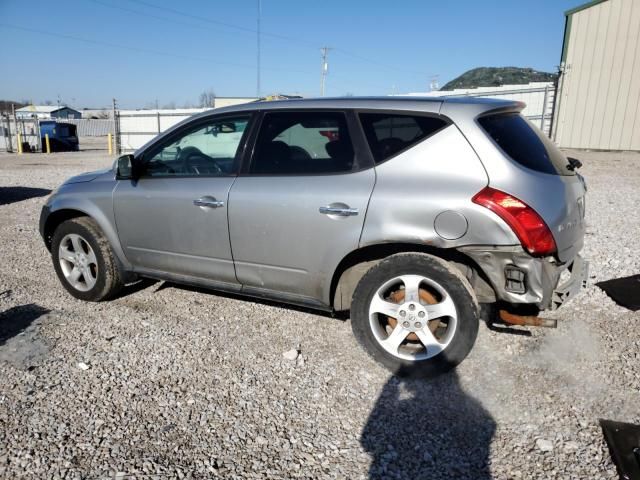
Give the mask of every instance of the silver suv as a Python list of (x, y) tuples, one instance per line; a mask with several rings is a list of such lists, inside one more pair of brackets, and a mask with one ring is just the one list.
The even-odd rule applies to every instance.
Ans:
[(424, 99), (391, 97), (296, 100), (248, 104), (206, 112), (185, 120), (132, 154), (119, 157), (113, 168), (71, 178), (50, 196), (41, 214), (40, 229), (61, 283), (76, 298), (95, 302), (113, 297), (123, 285), (144, 276), (330, 311), (349, 311), (354, 334), (365, 351), (394, 372), (427, 377), (446, 371), (462, 361), (474, 345), (482, 310), (488, 317), (519, 324), (545, 324), (538, 312), (556, 308), (582, 288), (588, 267), (578, 254), (583, 244), (586, 188), (582, 177), (574, 172), (580, 161), (568, 159), (539, 131), (520, 115), (523, 103), (482, 99)]

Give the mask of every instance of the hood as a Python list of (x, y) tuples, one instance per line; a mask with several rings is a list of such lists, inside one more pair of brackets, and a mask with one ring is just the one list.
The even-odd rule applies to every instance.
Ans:
[(70, 178), (65, 181), (64, 184), (69, 184), (89, 182), (95, 179), (99, 176), (107, 173), (111, 171), (111, 169), (110, 168), (89, 172), (84, 173)]

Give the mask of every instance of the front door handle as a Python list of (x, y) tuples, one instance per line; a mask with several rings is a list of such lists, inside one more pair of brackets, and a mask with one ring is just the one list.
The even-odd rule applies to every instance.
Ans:
[(214, 208), (219, 208), (224, 206), (224, 202), (216, 200), (214, 197), (206, 196), (193, 201), (194, 205), (199, 207)]
[(353, 216), (358, 215), (359, 212), (357, 208), (343, 207), (324, 206), (319, 208), (319, 212), (323, 214), (329, 215), (342, 216)]

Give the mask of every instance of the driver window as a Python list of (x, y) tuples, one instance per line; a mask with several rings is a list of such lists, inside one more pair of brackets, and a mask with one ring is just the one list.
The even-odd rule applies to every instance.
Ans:
[(225, 176), (233, 173), (235, 160), (242, 137), (249, 121), (248, 117), (233, 119), (221, 119), (199, 126), (195, 129), (187, 130), (180, 136), (171, 140), (150, 153), (150, 157), (145, 164), (145, 176), (153, 177), (206, 176)]

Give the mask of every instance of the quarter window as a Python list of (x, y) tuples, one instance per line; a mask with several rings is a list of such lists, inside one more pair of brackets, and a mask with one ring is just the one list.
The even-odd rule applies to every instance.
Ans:
[(430, 136), (449, 124), (442, 119), (434, 117), (412, 115), (376, 113), (361, 113), (359, 117), (376, 164), (380, 163)]
[(325, 174), (351, 171), (354, 163), (354, 151), (344, 114), (332, 112), (272, 112), (264, 115), (251, 166), (250, 172), (256, 174), (286, 175), (299, 174)]
[(248, 117), (232, 119), (218, 119), (189, 130), (178, 137), (171, 140), (150, 153), (150, 157), (145, 164), (145, 175), (153, 177), (180, 176), (224, 176), (234, 173), (235, 160), (242, 137), (249, 121)]

